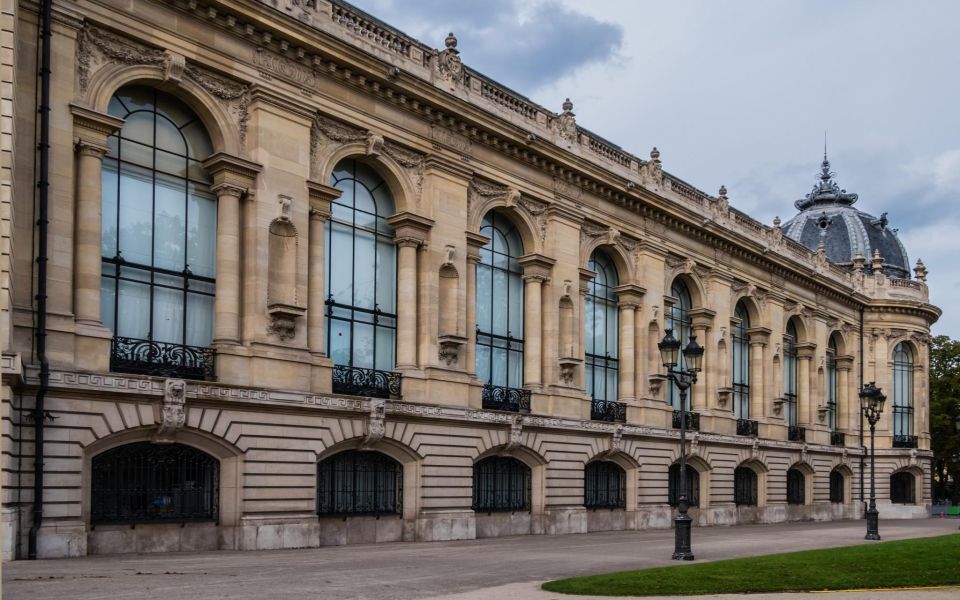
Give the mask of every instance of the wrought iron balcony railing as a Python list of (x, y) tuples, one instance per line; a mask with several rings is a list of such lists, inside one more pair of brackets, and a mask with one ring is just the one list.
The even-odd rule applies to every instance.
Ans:
[(893, 435), (893, 448), (917, 448), (918, 441), (918, 437), (914, 435)]
[(836, 446), (845, 446), (845, 433), (841, 432), (833, 431), (831, 434), (831, 445)]
[(738, 419), (737, 424), (737, 435), (744, 436), (749, 436), (758, 437), (758, 422), (754, 420), (742, 419)]
[(110, 370), (116, 372), (197, 380), (213, 380), (215, 376), (215, 351), (211, 348), (201, 347), (116, 336), (111, 342)]
[[(699, 413), (688, 411), (686, 413), (686, 428), (689, 430), (694, 430), (699, 431), (700, 427), (700, 417)], [(680, 410), (674, 410), (672, 416), (672, 424), (673, 428), (680, 428), (681, 425)]]
[(395, 372), (342, 365), (334, 365), (332, 387), (334, 393), (389, 399), (401, 398), (401, 375)]
[(805, 428), (796, 426), (788, 426), (788, 440), (791, 441), (803, 442), (806, 441), (806, 435)]
[(622, 402), (592, 399), (591, 408), (591, 419), (594, 420), (616, 422), (626, 422), (626, 404)]
[(483, 408), (488, 409), (515, 412), (530, 412), (531, 404), (531, 391), (526, 389), (492, 385), (488, 383), (483, 386), (482, 395), (482, 404)]

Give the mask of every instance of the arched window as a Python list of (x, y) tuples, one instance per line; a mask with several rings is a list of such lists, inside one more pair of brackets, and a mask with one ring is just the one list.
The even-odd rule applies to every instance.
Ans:
[(916, 441), (913, 435), (913, 352), (907, 343), (901, 342), (895, 347), (893, 355), (893, 421), (894, 447), (916, 447)]
[(826, 395), (827, 423), (831, 432), (835, 432), (837, 428), (837, 406), (838, 390), (837, 367), (837, 344), (835, 336), (831, 336), (829, 340), (826, 356)]
[(757, 475), (753, 470), (748, 467), (741, 466), (736, 468), (734, 472), (734, 500), (736, 505), (749, 506), (755, 506), (758, 502), (758, 492)]
[[(692, 325), (689, 314), (692, 307), (691, 295), (687, 286), (681, 279), (677, 278), (673, 283), (671, 289), (671, 295), (676, 301), (670, 306), (667, 318), (667, 328), (672, 328), (674, 337), (681, 342), (681, 346), (685, 347), (692, 332)], [(680, 410), (680, 401), (679, 388), (671, 381), (669, 387), (669, 401), (674, 410)], [(684, 368), (684, 358), (681, 351), (678, 358), (678, 369)], [(687, 407), (689, 411), (690, 402), (688, 397)]]
[(531, 471), (529, 467), (517, 459), (510, 457), (493, 456), (479, 461), (474, 465), (473, 476), (473, 509), (477, 512), (488, 512), (529, 511), (531, 494)]
[(830, 502), (835, 503), (844, 503), (845, 487), (845, 480), (843, 474), (835, 468), (830, 474), (829, 486)]
[(585, 368), (586, 390), (595, 401), (617, 401), (618, 365), (618, 320), (617, 297), (613, 290), (618, 284), (618, 278), (615, 266), (608, 256), (598, 249), (591, 256), (588, 267), (597, 274), (589, 283), (585, 304), (586, 345), (585, 352)]
[(741, 300), (736, 306), (735, 311), (736, 322), (732, 332), (732, 369), (733, 405), (735, 417), (744, 421), (750, 419), (750, 393), (749, 382), (750, 376), (749, 335), (747, 331), (750, 326), (749, 314), (744, 304)]
[(584, 507), (589, 508), (625, 508), (626, 492), (626, 472), (618, 465), (610, 461), (599, 460), (588, 463), (585, 468), (584, 475)]
[(101, 320), (115, 334), (111, 359), (112, 370), (200, 379), (212, 377), (212, 365), (204, 349), (212, 340), (216, 267), (217, 200), (210, 190), (210, 178), (200, 164), (213, 152), (209, 136), (197, 116), (179, 99), (150, 87), (128, 86), (116, 91), (109, 104), (109, 114), (124, 119), (124, 126), (108, 138), (109, 150), (102, 163), (102, 243)]
[(342, 191), (342, 195), (331, 203), (331, 218), (326, 222), (325, 277), (327, 300), (326, 329), (328, 354), (335, 364), (334, 387), (342, 393), (389, 396), (390, 392), (371, 393), (370, 388), (384, 388), (384, 376), (370, 371), (391, 372), (395, 366), (396, 336), (396, 254), (393, 229), (386, 220), (395, 213), (393, 198), (385, 181), (370, 167), (354, 159), (346, 159), (337, 164), (330, 178), (330, 185)]
[(792, 468), (787, 471), (787, 500), (788, 504), (794, 504), (801, 505), (805, 503), (805, 476), (800, 470)]
[(161, 522), (216, 521), (218, 517), (219, 463), (217, 459), (195, 448), (178, 443), (164, 444), (137, 442), (110, 449), (93, 457), (91, 468), (91, 524)]
[(915, 490), (915, 477), (912, 473), (905, 471), (901, 471), (891, 475), (890, 482), (890, 499), (892, 503), (911, 504), (916, 503)]
[[(687, 497), (689, 506), (699, 506), (699, 473), (692, 465), (686, 464), (686, 482)], [(680, 478), (680, 467), (678, 463), (674, 463), (669, 467), (668, 496), (668, 503), (672, 506), (677, 506), (679, 502)]]
[(334, 455), (317, 463), (317, 511), (319, 515), (371, 514), (401, 514), (402, 485), (403, 469), (399, 462), (384, 454), (373, 451), (348, 450)]
[(477, 328), (476, 368), (478, 378), (487, 385), (517, 389), (523, 386), (523, 351), (524, 305), (522, 271), (518, 260), (523, 254), (522, 240), (516, 228), (506, 217), (496, 211), (492, 211), (483, 218), (480, 233), (491, 240), (481, 250), (476, 274), (477, 284), (476, 310)]
[(787, 425), (791, 427), (797, 427), (798, 423), (797, 406), (797, 369), (798, 363), (796, 345), (798, 341), (797, 328), (791, 320), (787, 325), (783, 343), (783, 381), (785, 406)]

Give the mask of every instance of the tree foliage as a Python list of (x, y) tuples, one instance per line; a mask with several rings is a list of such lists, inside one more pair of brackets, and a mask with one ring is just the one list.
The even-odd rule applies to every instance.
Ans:
[[(960, 434), (956, 429), (956, 420), (960, 411), (960, 341), (952, 340), (947, 336), (941, 335), (933, 338), (931, 345), (930, 362), (930, 408), (932, 449), (934, 453), (934, 499), (949, 498), (955, 503), (960, 502)], [(948, 485), (948, 479), (952, 479), (952, 485)]]

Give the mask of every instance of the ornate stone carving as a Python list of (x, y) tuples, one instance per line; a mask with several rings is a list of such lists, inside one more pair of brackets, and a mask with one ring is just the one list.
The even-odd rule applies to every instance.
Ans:
[(656, 187), (661, 187), (664, 183), (664, 176), (660, 159), (660, 152), (655, 146), (650, 153), (650, 160), (643, 165), (640, 170), (641, 178), (645, 185), (650, 185)]
[(437, 53), (436, 60), (436, 69), (437, 73), (442, 80), (448, 83), (449, 87), (453, 89), (463, 82), (464, 76), (464, 67), (457, 48), (458, 40), (451, 31), (445, 39), (445, 50)]
[(774, 219), (772, 228), (767, 232), (769, 245), (775, 249), (780, 249), (783, 245), (783, 235), (780, 218), (777, 215)]
[(826, 256), (826, 251), (824, 243), (821, 240), (813, 256), (814, 269), (819, 273), (823, 273), (829, 269), (829, 262)]
[(578, 141), (578, 134), (575, 115), (572, 111), (573, 104), (568, 97), (562, 105), (562, 111), (555, 120), (558, 136), (561, 142), (569, 146)]
[(560, 369), (559, 374), (562, 383), (567, 386), (571, 386), (574, 384), (577, 368), (580, 363), (580, 359), (568, 358), (561, 358), (559, 362)]
[(510, 428), (508, 441), (503, 448), (502, 454), (507, 454), (517, 449), (522, 445), (523, 423), (523, 415), (515, 415), (510, 422)]
[(461, 348), (465, 347), (468, 340), (465, 337), (453, 335), (442, 335), (438, 337), (438, 357), (441, 362), (450, 368), (458, 364)]
[(164, 80), (176, 83), (179, 83), (183, 77), (186, 65), (185, 57), (179, 54), (168, 51), (164, 53), (164, 60), (163, 64), (164, 70)]
[(519, 205), (524, 208), (537, 224), (539, 229), (539, 234), (542, 242), (546, 237), (546, 214), (550, 205), (546, 202), (526, 196), (520, 194), (519, 201)]
[(249, 85), (242, 84), (211, 73), (194, 65), (186, 64), (184, 73), (209, 93), (223, 102), (237, 122), (241, 146), (245, 140), (248, 122)]
[(618, 424), (613, 430), (610, 440), (610, 446), (606, 453), (607, 456), (611, 456), (616, 454), (625, 452), (625, 441), (623, 437), (624, 427), (622, 424)]
[(77, 62), (80, 94), (85, 95), (88, 90), (91, 74), (108, 63), (133, 65), (162, 65), (168, 59), (163, 50), (152, 48), (140, 43), (119, 36), (86, 22), (78, 38)]
[(715, 220), (723, 224), (727, 223), (730, 213), (729, 201), (727, 195), (727, 190), (724, 186), (720, 186), (717, 199), (711, 204), (711, 210), (714, 216)]
[(386, 400), (373, 397), (370, 401), (370, 408), (367, 423), (367, 433), (361, 445), (362, 448), (370, 448), (383, 439), (386, 432), (385, 427)]
[(366, 135), (366, 156), (376, 157), (383, 153), (384, 149), (384, 139), (381, 135), (368, 131)]
[(186, 382), (181, 379), (165, 379), (164, 384), (164, 389), (160, 415), (160, 420), (155, 437), (155, 441), (171, 441), (177, 432), (185, 426), (186, 418), (185, 408), (186, 394)]

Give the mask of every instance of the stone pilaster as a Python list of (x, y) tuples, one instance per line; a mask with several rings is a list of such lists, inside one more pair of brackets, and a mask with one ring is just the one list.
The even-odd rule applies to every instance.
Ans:
[(769, 328), (763, 327), (754, 327), (747, 330), (749, 337), (749, 361), (750, 371), (749, 375), (750, 397), (750, 417), (755, 420), (765, 416), (765, 399), (768, 395), (765, 385), (764, 373), (765, 357), (765, 350), (768, 345), (771, 332)]
[(476, 371), (476, 330), (477, 326), (476, 319), (476, 268), (480, 260), (480, 249), (490, 242), (490, 238), (477, 233), (465, 231), (467, 242), (466, 314), (467, 332), (466, 364), (468, 373), (475, 375)]
[(523, 270), (524, 292), (524, 385), (538, 388), (542, 385), (543, 343), (542, 287), (549, 280), (554, 260), (548, 257), (537, 254), (530, 254), (518, 259)]
[(637, 285), (627, 284), (616, 287), (613, 291), (617, 294), (619, 313), (619, 397), (620, 401), (633, 402), (636, 398), (636, 380), (637, 362), (636, 357), (635, 318), (637, 311), (641, 305), (645, 290)]
[(397, 277), (397, 369), (412, 369), (418, 367), (418, 317), (419, 313), (418, 290), (418, 249), (425, 244), (434, 222), (430, 219), (406, 211), (390, 217), (388, 221), (395, 231), (394, 241), (398, 248)]

